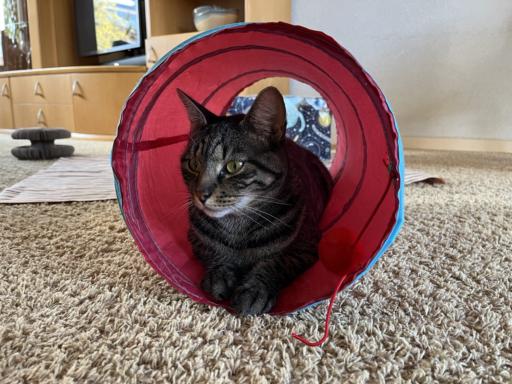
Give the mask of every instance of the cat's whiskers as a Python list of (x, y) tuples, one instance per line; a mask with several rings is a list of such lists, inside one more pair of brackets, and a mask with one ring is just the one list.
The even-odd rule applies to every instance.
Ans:
[(177, 191), (173, 192), (173, 194), (178, 195), (189, 197), (190, 197), (190, 192), (186, 191)]
[(254, 201), (258, 201), (271, 203), (279, 205), (284, 205), (291, 206), (292, 204), (284, 202), (281, 200), (266, 196), (262, 195), (254, 194), (247, 194), (243, 195), (232, 195), (235, 197), (251, 197)]
[(179, 209), (185, 209), (191, 207), (193, 204), (191, 200), (188, 200), (182, 204), (177, 208)]
[(250, 220), (260, 226), (262, 227), (265, 226), (253, 218), (249, 215), (245, 213), (244, 213), (242, 208), (239, 208), (235, 206), (233, 206), (233, 210), (237, 213)]
[(265, 199), (260, 197), (253, 197), (251, 196), (253, 201), (258, 202), (260, 202), (270, 204), (280, 205), (287, 206), (291, 206), (291, 204), (277, 201)]
[(163, 215), (163, 217), (173, 216), (174, 219), (177, 215), (182, 215), (188, 213), (188, 209), (191, 205), (192, 207), (192, 202), (189, 197), (188, 195), (184, 202), (179, 203), (175, 205), (171, 208), (167, 214)]
[(275, 225), (278, 223), (274, 222), (264, 215), (266, 215), (274, 219), (281, 224), (289, 227), (289, 224), (288, 224), (284, 222), (280, 219), (273, 215), (267, 212), (258, 209), (253, 207), (245, 206), (244, 209), (246, 209), (259, 216), (267, 221), (272, 224)]

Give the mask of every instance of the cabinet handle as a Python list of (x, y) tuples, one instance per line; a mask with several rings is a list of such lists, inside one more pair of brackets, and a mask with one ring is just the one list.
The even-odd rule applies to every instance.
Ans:
[(9, 98), (10, 96), (10, 91), (7, 83), (5, 83), (2, 85), (1, 96)]
[(72, 84), (72, 94), (73, 96), (84, 97), (83, 92), (82, 86), (80, 84), (78, 80), (74, 80)]
[(153, 46), (150, 46), (150, 54), (148, 59), (148, 63), (155, 64), (158, 59), (158, 55), (156, 51)]
[(46, 120), (44, 112), (42, 108), (39, 108), (36, 115), (37, 123), (39, 125), (46, 126)]
[(39, 81), (36, 81), (34, 88), (34, 95), (44, 97), (43, 90)]

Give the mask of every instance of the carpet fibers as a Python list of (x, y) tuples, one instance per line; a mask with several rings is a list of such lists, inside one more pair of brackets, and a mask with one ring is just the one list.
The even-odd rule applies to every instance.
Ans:
[[(317, 339), (322, 333), (326, 304), (286, 317), (236, 317), (220, 309), (199, 305), (175, 291), (156, 275), (138, 252), (123, 222), (115, 202), (9, 205), (0, 205), (0, 383), (73, 382), (108, 383), (231, 383), (353, 382), (358, 383), (422, 382), (512, 382), (512, 155), (413, 151), (406, 154), (409, 166), (440, 175), (448, 181), (446, 185), (412, 185), (406, 189), (406, 223), (396, 242), (371, 271), (352, 288), (340, 294), (334, 308), (330, 340), (321, 348), (309, 348), (293, 340), (290, 335), (293, 330)], [(6, 135), (0, 135), (0, 189), (17, 181), (49, 164), (14, 160), (9, 153), (10, 141)], [(73, 142), (77, 153), (103, 153), (111, 146), (107, 143)]]

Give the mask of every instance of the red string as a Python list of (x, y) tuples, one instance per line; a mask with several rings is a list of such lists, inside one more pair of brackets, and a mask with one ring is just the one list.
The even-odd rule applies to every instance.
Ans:
[[(325, 328), (323, 337), (319, 340), (315, 342), (307, 340), (302, 336), (296, 334), (292, 332), (292, 336), (296, 339), (309, 346), (316, 347), (321, 345), (328, 339), (329, 333), (329, 327), (333, 304), (339, 291), (341, 286), (345, 280), (348, 274), (346, 274), (341, 277), (331, 297), (326, 316), (325, 324)], [(377, 205), (368, 219), (363, 229), (359, 234), (357, 238), (350, 247), (351, 249), (355, 249), (356, 244), (359, 242), (368, 226), (375, 215), (378, 209), (381, 205), (384, 199), (387, 195), (387, 193), (393, 182), (398, 176), (392, 175), (389, 180), (385, 191), (381, 197)], [(349, 268), (346, 270), (353, 270), (353, 268)]]
[(320, 346), (328, 339), (329, 333), (329, 328), (330, 320), (332, 312), (332, 308), (338, 292), (339, 292), (341, 286), (346, 279), (347, 275), (343, 275), (340, 279), (330, 299), (330, 300), (326, 316), (324, 334), (320, 340), (316, 341), (310, 341), (302, 336), (292, 332), (292, 337), (309, 346), (314, 347)]

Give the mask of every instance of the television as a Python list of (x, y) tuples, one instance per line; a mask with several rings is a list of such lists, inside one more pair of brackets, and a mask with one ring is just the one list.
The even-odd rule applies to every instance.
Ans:
[(144, 5), (142, 0), (75, 0), (74, 4), (78, 54), (82, 56), (90, 56), (107, 54), (115, 52), (125, 51), (134, 55), (142, 53), (145, 34), (144, 29)]

